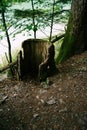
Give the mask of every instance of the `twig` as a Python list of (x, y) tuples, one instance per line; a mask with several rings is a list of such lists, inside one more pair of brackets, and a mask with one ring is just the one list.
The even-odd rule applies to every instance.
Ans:
[(0, 73), (1, 73), (6, 70), (10, 68), (12, 66), (17, 64), (17, 61), (14, 61), (16, 62), (11, 63), (4, 67), (0, 68)]
[(10, 63), (6, 52), (5, 53), (6, 58), (8, 62), (9, 63)]
[(45, 36), (49, 38), (49, 37), (41, 28), (40, 30)]

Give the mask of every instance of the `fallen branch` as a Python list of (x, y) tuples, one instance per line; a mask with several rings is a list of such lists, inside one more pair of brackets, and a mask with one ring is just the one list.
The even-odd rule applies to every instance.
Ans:
[(59, 40), (65, 36), (65, 33), (59, 36), (55, 36), (57, 37), (55, 38), (50, 42), (53, 43)]
[(0, 105), (4, 103), (8, 97), (9, 96), (4, 96), (0, 101)]
[(9, 63), (7, 66), (0, 68), (0, 73), (1, 73), (6, 70), (10, 68), (10, 66), (16, 65), (17, 61), (16, 61), (12, 63)]

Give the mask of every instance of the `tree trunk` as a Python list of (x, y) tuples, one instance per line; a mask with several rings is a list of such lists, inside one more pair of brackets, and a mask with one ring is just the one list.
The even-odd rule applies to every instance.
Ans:
[(38, 74), (39, 69), (39, 65), (46, 59), (47, 55), (47, 50), (48, 42), (44, 40), (40, 39), (27, 39), (29, 40), (25, 40), (22, 44), (24, 54), (24, 58), (23, 71), (25, 76), (27, 74), (33, 76), (37, 76)]
[(32, 8), (33, 14), (32, 18), (33, 22), (33, 27), (34, 35), (34, 39), (36, 39), (36, 32), (37, 28), (36, 30), (35, 19), (35, 13), (34, 6), (34, 2), (35, 1), (31, 0)]
[(72, 0), (71, 11), (69, 20), (66, 32), (64, 39), (64, 40), (60, 49), (59, 55), (57, 61), (59, 63), (74, 55), (74, 54), (78, 54), (86, 50), (87, 50), (87, 17), (86, 19), (87, 15), (87, 1), (85, 0)]
[(12, 58), (11, 51), (11, 45), (9, 36), (6, 24), (5, 16), (4, 12), (5, 14), (4, 8), (5, 8), (1, 0), (2, 11), (1, 9), (1, 12), (3, 24), (5, 31), (7, 39), (8, 44), (8, 48), (9, 60), (10, 64), (12, 62)]
[[(0, 1), (1, 3), (0, 2), (1, 8), (1, 12), (3, 24), (5, 31), (7, 39), (8, 45), (8, 51), (9, 59), (9, 63), (12, 63), (12, 59), (11, 50), (11, 45), (9, 36), (7, 27), (5, 17), (5, 8), (3, 4), (3, 1), (2, 0)], [(13, 77), (14, 75), (14, 73), (13, 68), (14, 67), (10, 66), (10, 70)]]

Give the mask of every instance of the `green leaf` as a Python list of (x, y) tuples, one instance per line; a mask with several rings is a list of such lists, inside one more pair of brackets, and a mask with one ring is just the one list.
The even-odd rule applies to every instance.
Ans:
[(32, 23), (31, 25), (27, 25), (27, 29), (30, 30), (32, 30)]

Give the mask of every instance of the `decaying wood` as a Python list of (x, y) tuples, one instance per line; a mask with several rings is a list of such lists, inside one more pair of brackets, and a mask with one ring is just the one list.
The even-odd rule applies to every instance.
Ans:
[(1, 73), (6, 70), (10, 68), (12, 66), (16, 65), (17, 61), (14, 62), (10, 63), (6, 66), (1, 68), (0, 69), (0, 73)]
[(23, 74), (23, 64), (22, 51), (20, 50), (17, 57), (17, 78), (18, 80), (22, 80)]
[[(12, 66), (10, 66), (10, 70), (12, 75), (13, 78), (15, 74), (14, 67)], [(5, 54), (8, 64), (10, 64), (10, 62), (8, 58), (6, 51)]]
[(39, 65), (39, 78), (41, 82), (44, 81), (46, 81), (47, 77), (52, 75), (54, 72), (55, 71), (57, 70), (56, 67), (54, 59), (55, 53), (55, 49), (53, 44), (51, 44), (48, 49), (48, 54), (46, 60)]
[(53, 43), (59, 40), (65, 36), (65, 33), (59, 36), (57, 36), (50, 42)]
[(24, 73), (32, 76), (37, 76), (38, 75), (39, 65), (46, 59), (47, 55), (47, 51), (48, 41), (40, 39), (29, 39), (25, 40), (22, 44), (24, 55)]
[(9, 96), (4, 96), (0, 101), (0, 105), (4, 103), (8, 97)]

